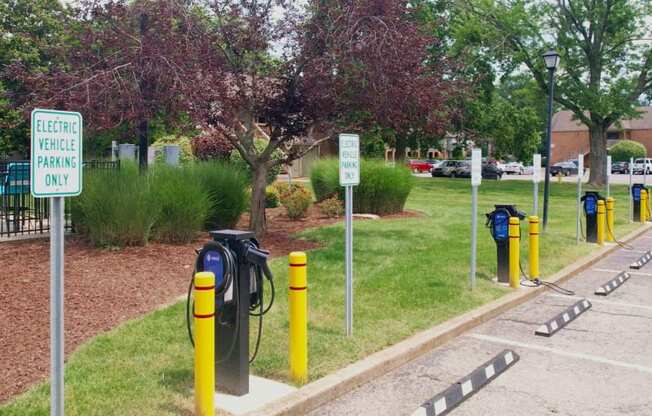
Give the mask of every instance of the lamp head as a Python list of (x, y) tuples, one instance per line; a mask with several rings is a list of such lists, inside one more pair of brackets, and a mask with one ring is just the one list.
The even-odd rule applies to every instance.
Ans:
[(545, 53), (544, 53), (542, 57), (543, 57), (545, 65), (548, 70), (556, 70), (559, 64), (560, 58), (559, 54), (557, 52), (553, 51), (549, 51)]

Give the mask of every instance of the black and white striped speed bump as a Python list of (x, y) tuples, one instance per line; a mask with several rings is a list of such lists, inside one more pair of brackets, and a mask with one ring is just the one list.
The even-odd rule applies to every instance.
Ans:
[(516, 363), (520, 358), (513, 350), (505, 350), (445, 390), (424, 403), (411, 416), (441, 416), (447, 414), (464, 401)]
[(570, 322), (578, 317), (582, 313), (591, 308), (591, 304), (588, 300), (584, 299), (572, 305), (563, 312), (539, 327), (535, 332), (536, 335), (547, 336), (547, 337), (551, 336), (565, 326)]
[(639, 269), (649, 262), (652, 258), (652, 251), (646, 251), (639, 259), (634, 262), (630, 264), (630, 268), (635, 269)]
[(594, 291), (596, 295), (606, 296), (607, 295), (620, 286), (632, 276), (628, 272), (622, 271), (611, 280), (603, 285), (599, 287)]

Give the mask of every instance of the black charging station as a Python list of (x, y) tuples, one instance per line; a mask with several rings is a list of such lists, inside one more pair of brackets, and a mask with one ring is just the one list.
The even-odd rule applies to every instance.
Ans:
[(521, 221), (526, 217), (526, 213), (517, 210), (516, 205), (495, 205), (494, 211), (486, 214), (487, 219), (486, 226), (490, 228), (491, 234), (496, 243), (497, 249), (497, 279), (499, 283), (509, 283), (509, 221), (510, 217), (518, 217)]
[(640, 222), (640, 214), (641, 194), (641, 190), (648, 190), (644, 185), (640, 183), (635, 183), (637, 184), (632, 184), (631, 188), (632, 198), (633, 204), (632, 205), (633, 213), (632, 211), (633, 221)]
[(581, 199), (583, 203), (584, 213), (585, 213), (586, 241), (594, 243), (597, 242), (597, 209), (598, 201), (600, 200), (607, 201), (599, 192), (593, 191), (586, 191), (584, 195)]
[[(215, 358), (216, 384), (219, 389), (233, 395), (240, 396), (249, 393), (249, 366), (257, 354), (262, 333), (263, 315), (268, 312), (274, 302), (274, 292), (273, 277), (267, 264), (268, 252), (260, 248), (253, 232), (233, 230), (210, 231), (213, 241), (207, 242), (198, 253), (194, 272), (209, 271), (215, 273), (215, 305), (216, 309), (215, 328)], [(255, 346), (255, 350), (250, 360), (249, 348), (250, 316), (259, 317), (258, 337)], [(264, 306), (264, 287), (263, 274), (268, 280), (271, 287), (271, 297), (268, 305)]]

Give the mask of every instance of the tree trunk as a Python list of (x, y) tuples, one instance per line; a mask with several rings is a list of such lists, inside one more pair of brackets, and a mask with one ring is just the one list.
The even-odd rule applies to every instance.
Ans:
[(261, 163), (253, 169), (252, 188), (251, 209), (250, 216), (250, 229), (256, 233), (256, 237), (260, 238), (265, 234), (266, 228), (265, 203), (266, 195), (266, 182), (268, 171), (268, 169), (265, 163)]
[(395, 157), (396, 161), (401, 161), (401, 162), (405, 161), (406, 157), (405, 154), (405, 150), (407, 146), (407, 142), (406, 138), (401, 135), (397, 134), (396, 135), (396, 142), (395, 151), (396, 149)]
[(607, 150), (606, 127), (599, 123), (595, 123), (590, 129), (590, 172), (589, 183), (594, 186), (603, 186), (606, 181), (606, 162)]

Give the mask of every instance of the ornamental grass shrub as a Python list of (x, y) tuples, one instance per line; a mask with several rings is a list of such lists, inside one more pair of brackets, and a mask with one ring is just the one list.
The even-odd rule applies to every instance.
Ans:
[(194, 240), (198, 232), (203, 229), (213, 204), (211, 197), (204, 187), (201, 178), (197, 176), (197, 170), (183, 167), (175, 167), (159, 164), (148, 172), (153, 193), (159, 206), (159, 215), (153, 229), (154, 238), (158, 241), (176, 244), (188, 243)]
[(123, 162), (119, 170), (96, 171), (91, 170), (85, 171), (84, 186), (83, 191), (79, 197), (71, 198), (72, 204), (72, 216), (75, 229), (82, 234), (87, 236), (93, 244), (100, 246), (125, 246), (144, 245), (149, 241), (153, 227), (159, 216), (161, 207), (153, 193), (149, 177), (138, 173), (138, 168), (135, 164)]
[[(353, 209), (355, 213), (370, 213), (383, 215), (402, 212), (409, 194), (414, 184), (412, 175), (408, 168), (403, 166), (388, 166), (383, 161), (371, 160), (362, 160), (360, 172), (360, 184), (353, 187)], [(337, 195), (343, 200), (344, 189), (339, 184), (339, 167), (337, 159), (327, 159), (316, 162), (311, 171), (311, 180), (316, 199), (322, 201)]]
[(122, 163), (120, 169), (108, 171), (96, 171), (90, 170), (85, 172), (84, 189), (80, 196), (72, 199), (72, 216), (75, 229), (99, 246), (122, 246), (145, 245), (152, 239), (170, 243), (189, 243), (203, 229), (234, 228), (247, 205), (247, 182), (245, 174), (230, 164), (217, 162), (201, 162), (177, 167), (162, 165), (151, 166), (145, 175), (139, 174), (137, 165), (130, 163)]
[(210, 209), (205, 222), (206, 229), (211, 230), (235, 227), (242, 214), (248, 208), (248, 190), (249, 184), (246, 173), (240, 168), (228, 162), (214, 161), (208, 161), (195, 164), (191, 167), (194, 176), (210, 199)]

